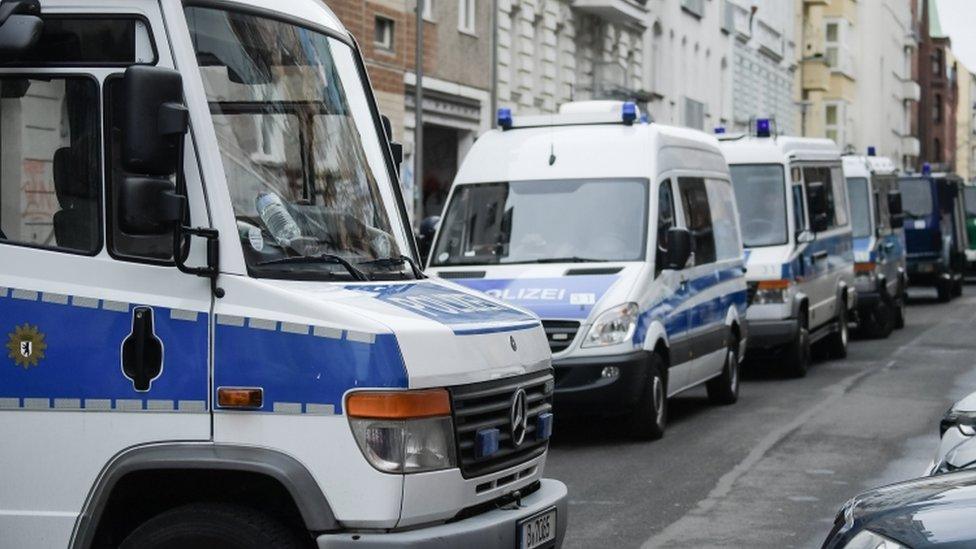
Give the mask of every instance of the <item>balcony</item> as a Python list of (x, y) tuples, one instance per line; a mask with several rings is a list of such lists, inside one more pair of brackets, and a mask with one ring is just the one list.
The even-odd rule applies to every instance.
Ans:
[(802, 81), (803, 91), (828, 91), (830, 86), (830, 79), (831, 71), (823, 57), (816, 59), (806, 59), (802, 61)]
[(783, 38), (780, 33), (760, 20), (756, 26), (756, 37), (760, 51), (771, 57), (778, 62), (783, 59), (785, 46)]
[(914, 81), (908, 80), (902, 82), (903, 89), (902, 94), (902, 99), (905, 101), (911, 101), (916, 102), (920, 101), (920, 87), (918, 83)]
[(910, 136), (902, 136), (901, 141), (902, 155), (913, 156), (920, 156), (920, 141), (916, 137)]
[(572, 0), (571, 6), (580, 11), (591, 14), (614, 23), (644, 27), (648, 18), (647, 0)]

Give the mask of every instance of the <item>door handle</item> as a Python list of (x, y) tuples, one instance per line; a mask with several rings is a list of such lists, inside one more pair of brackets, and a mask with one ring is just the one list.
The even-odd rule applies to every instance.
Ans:
[(122, 359), (123, 373), (132, 383), (135, 390), (139, 392), (145, 392), (150, 390), (152, 381), (160, 376), (162, 369), (162, 344), (159, 338), (154, 334), (153, 319), (153, 310), (148, 307), (136, 307), (132, 314), (132, 330), (122, 343)]
[(814, 261), (819, 261), (827, 258), (829, 254), (828, 253), (828, 252), (824, 250), (813, 253), (811, 256)]

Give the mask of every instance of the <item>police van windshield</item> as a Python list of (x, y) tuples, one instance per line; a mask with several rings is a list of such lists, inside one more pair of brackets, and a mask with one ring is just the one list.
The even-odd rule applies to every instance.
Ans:
[(409, 266), (400, 257), (410, 249), (368, 102), (350, 46), (323, 33), (258, 16), (208, 8), (189, 7), (186, 14), (212, 116), (244, 254), (252, 275), (287, 278), (405, 276)]
[(783, 166), (775, 164), (755, 164), (751, 165), (731, 165), (730, 169), (740, 218), (743, 244), (746, 248), (786, 244), (788, 240), (788, 222), (786, 210), (786, 194), (784, 170)]
[(861, 177), (855, 177), (853, 178), (847, 178), (848, 190), (850, 201), (850, 211), (852, 219), (852, 234), (854, 238), (870, 236), (872, 232), (871, 229), (871, 216), (869, 194), (868, 179)]
[(964, 198), (966, 211), (968, 217), (972, 218), (976, 218), (976, 187), (966, 187), (964, 191)]
[(934, 206), (930, 182), (927, 179), (915, 178), (900, 180), (899, 185), (902, 197), (903, 210), (906, 216), (912, 218), (919, 218), (932, 214)]
[(648, 202), (648, 180), (588, 180), (529, 181), (464, 185), (457, 188), (448, 206), (431, 262), (433, 266), (564, 262), (641, 261), (645, 257)]

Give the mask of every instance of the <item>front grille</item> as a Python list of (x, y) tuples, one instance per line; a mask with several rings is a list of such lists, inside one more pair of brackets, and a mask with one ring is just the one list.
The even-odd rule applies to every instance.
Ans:
[[(460, 468), (464, 478), (471, 478), (507, 469), (536, 457), (545, 452), (548, 441), (535, 439), (536, 419), (542, 413), (551, 412), (553, 381), (551, 369), (527, 375), (450, 388), (452, 400), (456, 440)], [(520, 446), (515, 447), (511, 439), (510, 412), (514, 395), (519, 388), (526, 391), (528, 410), (528, 426), (524, 440)], [(476, 432), (488, 428), (499, 428), (499, 451), (485, 458), (477, 458), (475, 452)]]
[(546, 320), (542, 320), (542, 322), (550, 348), (552, 353), (556, 353), (567, 349), (571, 344), (580, 328), (580, 323), (576, 321)]
[(758, 282), (747, 282), (747, 304), (751, 304), (757, 292), (758, 288)]

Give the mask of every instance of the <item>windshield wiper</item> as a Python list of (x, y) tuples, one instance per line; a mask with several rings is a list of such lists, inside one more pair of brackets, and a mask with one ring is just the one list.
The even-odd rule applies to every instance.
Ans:
[(405, 264), (409, 265), (414, 275), (418, 279), (426, 278), (422, 270), (414, 260), (408, 256), (402, 255), (398, 257), (390, 257), (367, 261), (358, 263), (358, 265), (374, 267), (398, 267)]
[(587, 258), (575, 256), (571, 256), (567, 257), (547, 258), (542, 258), (530, 261), (530, 263), (575, 263), (598, 262), (605, 262), (610, 261), (605, 259)]
[(340, 256), (332, 254), (316, 254), (281, 258), (258, 263), (257, 266), (283, 265), (292, 264), (306, 264), (321, 263), (336, 264), (345, 267), (352, 277), (359, 281), (366, 281), (370, 279), (366, 274), (344, 258)]

